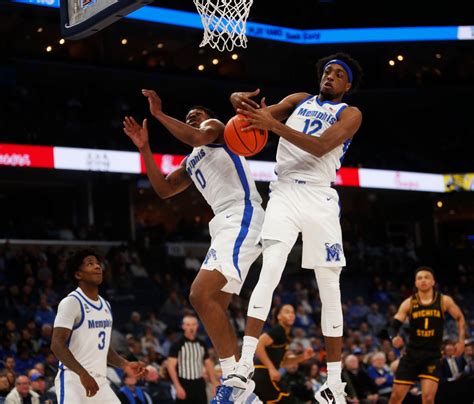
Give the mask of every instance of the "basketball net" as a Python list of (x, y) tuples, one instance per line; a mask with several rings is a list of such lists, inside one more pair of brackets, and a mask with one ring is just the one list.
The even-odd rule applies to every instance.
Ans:
[(200, 47), (208, 45), (222, 52), (223, 50), (231, 51), (236, 47), (241, 47), (246, 48), (247, 44), (246, 29), (246, 23), (253, 0), (193, 0), (200, 15), (204, 30), (204, 35)]

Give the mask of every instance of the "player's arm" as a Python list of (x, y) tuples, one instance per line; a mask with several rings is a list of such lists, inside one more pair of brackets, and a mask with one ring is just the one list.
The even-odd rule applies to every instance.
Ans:
[(341, 112), (339, 120), (330, 127), (319, 137), (311, 136), (293, 129), (275, 119), (267, 109), (264, 100), (262, 100), (262, 109), (256, 109), (246, 104), (242, 109), (238, 109), (239, 112), (247, 116), (247, 120), (250, 125), (244, 128), (244, 131), (253, 129), (253, 128), (269, 130), (303, 150), (317, 157), (321, 157), (354, 136), (362, 122), (362, 113), (355, 107), (348, 107)]
[[(302, 101), (310, 96), (310, 94), (302, 92), (303, 93), (295, 93), (288, 96), (283, 99), (277, 104), (266, 106), (266, 108), (276, 120), (281, 121), (286, 120), (294, 110)], [(230, 101), (236, 111), (236, 112), (247, 104), (259, 110), (260, 105), (250, 98), (257, 96), (260, 92), (259, 88), (252, 92), (235, 92), (231, 94)]]
[(173, 357), (169, 356), (167, 360), (167, 367), (168, 373), (173, 384), (176, 390), (177, 398), (184, 400), (186, 397), (186, 392), (180, 383), (177, 372), (177, 357)]
[(197, 147), (211, 143), (216, 142), (218, 138), (223, 135), (224, 127), (223, 123), (216, 119), (209, 119), (203, 122), (199, 128), (195, 128), (162, 112), (162, 101), (154, 90), (142, 90), (143, 95), (147, 97), (150, 105), (150, 111), (154, 117), (164, 125), (169, 132), (179, 140), (193, 147)]
[(456, 356), (462, 355), (464, 351), (465, 331), (465, 319), (463, 313), (459, 307), (450, 296), (443, 295), (443, 305), (445, 310), (453, 317), (457, 324), (458, 332), (458, 340), (455, 346), (455, 352)]
[(266, 351), (266, 347), (272, 345), (274, 341), (270, 335), (264, 332), (259, 338), (256, 349), (256, 356), (268, 370), (271, 381), (279, 381), (281, 377), (280, 373), (278, 371), (270, 359)]
[(291, 352), (287, 351), (283, 360), (281, 363), (281, 367), (285, 367), (284, 368), (292, 366), (308, 360), (314, 357), (314, 352), (312, 348), (306, 348), (303, 353), (299, 354), (300, 355), (295, 355)]
[(192, 181), (186, 172), (183, 161), (181, 167), (171, 173), (165, 178), (155, 163), (150, 146), (146, 118), (141, 126), (135, 121), (133, 117), (125, 117), (124, 122), (124, 131), (132, 140), (139, 150), (145, 164), (147, 175), (153, 188), (160, 198), (165, 199), (173, 196), (185, 190), (191, 185)]
[(393, 345), (397, 348), (401, 348), (403, 345), (403, 340), (399, 333), (402, 326), (408, 316), (410, 311), (411, 297), (404, 300), (398, 309), (398, 310), (388, 327), (388, 334), (391, 340)]

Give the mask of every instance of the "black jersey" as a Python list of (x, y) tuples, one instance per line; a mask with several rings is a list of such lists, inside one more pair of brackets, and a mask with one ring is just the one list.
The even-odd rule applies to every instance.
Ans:
[[(285, 329), (279, 324), (270, 329), (267, 333), (272, 339), (273, 343), (266, 347), (266, 351), (269, 358), (277, 370), (280, 368), (280, 364), (284, 357), (289, 343), (290, 342), (289, 337), (286, 333)], [(261, 365), (261, 363), (258, 359), (255, 364)]]
[(441, 350), (444, 325), (444, 310), (442, 304), (442, 294), (435, 290), (433, 299), (430, 304), (422, 305), (417, 293), (411, 297), (409, 319), (409, 341), (407, 347), (410, 350), (419, 350), (437, 352)]

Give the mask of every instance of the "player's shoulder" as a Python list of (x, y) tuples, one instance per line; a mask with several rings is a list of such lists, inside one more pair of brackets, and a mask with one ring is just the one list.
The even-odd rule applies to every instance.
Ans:
[(217, 128), (221, 129), (225, 127), (224, 123), (218, 119), (216, 118), (211, 118), (202, 122), (200, 126), (201, 126), (201, 128), (207, 127), (207, 128), (211, 127), (213, 128)]

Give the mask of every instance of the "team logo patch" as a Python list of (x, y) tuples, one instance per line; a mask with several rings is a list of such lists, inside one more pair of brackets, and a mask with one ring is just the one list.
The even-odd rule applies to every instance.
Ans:
[(436, 368), (436, 366), (434, 365), (430, 365), (432, 366), (428, 366), (427, 369), (428, 373), (433, 374)]
[(341, 245), (337, 243), (330, 245), (330, 243), (325, 243), (326, 250), (327, 254), (326, 258), (326, 262), (330, 262), (332, 261), (339, 262), (340, 260), (340, 256), (343, 251)]
[(217, 255), (215, 249), (209, 249), (209, 250), (205, 258), (204, 263), (204, 264), (208, 264), (208, 262), (211, 258), (212, 259), (215, 261), (217, 260)]
[(90, 310), (89, 306), (85, 303), (84, 304), (84, 308), (87, 314), (88, 312), (89, 314)]

